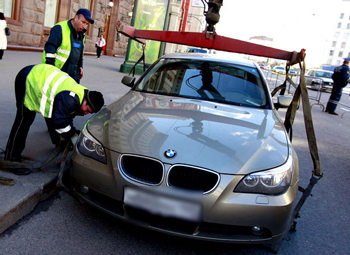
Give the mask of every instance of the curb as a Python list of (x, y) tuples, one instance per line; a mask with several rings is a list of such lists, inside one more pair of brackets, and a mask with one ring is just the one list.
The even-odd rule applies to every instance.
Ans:
[(2, 201), (4, 204), (8, 202), (9, 205), (6, 211), (0, 213), (0, 234), (2, 233), (12, 226), (18, 221), (33, 211), (38, 203), (47, 199), (51, 197), (57, 193), (59, 189), (56, 186), (58, 176), (56, 176), (49, 181), (41, 186), (32, 186), (24, 183), (20, 184), (15, 184), (15, 186), (22, 185), (24, 190), (30, 190), (30, 192), (25, 192), (25, 195), (18, 199), (17, 199), (15, 204), (9, 203), (14, 200), (9, 201)]

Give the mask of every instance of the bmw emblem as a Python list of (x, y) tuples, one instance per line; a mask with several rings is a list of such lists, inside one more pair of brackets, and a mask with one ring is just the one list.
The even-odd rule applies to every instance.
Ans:
[(168, 158), (174, 158), (177, 154), (177, 152), (176, 151), (172, 149), (169, 149), (165, 151), (164, 155)]

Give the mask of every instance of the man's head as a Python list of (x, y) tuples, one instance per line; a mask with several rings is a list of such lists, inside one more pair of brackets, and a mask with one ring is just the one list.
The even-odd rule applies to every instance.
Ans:
[(86, 29), (87, 29), (89, 23), (93, 25), (94, 21), (91, 17), (91, 12), (87, 9), (82, 8), (78, 10), (76, 14), (72, 20), (72, 25), (77, 32), (80, 32)]
[(85, 115), (90, 113), (94, 113), (99, 111), (102, 107), (104, 104), (104, 100), (103, 96), (100, 92), (96, 91), (87, 91), (86, 95), (80, 108), (80, 112)]
[(344, 60), (343, 63), (345, 65), (349, 65), (349, 60)]

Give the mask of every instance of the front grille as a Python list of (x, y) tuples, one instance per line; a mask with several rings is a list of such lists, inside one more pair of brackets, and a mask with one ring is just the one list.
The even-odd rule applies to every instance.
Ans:
[(136, 181), (148, 184), (157, 185), (162, 181), (163, 177), (163, 172), (164, 172), (162, 163), (153, 159), (147, 158), (131, 155), (123, 155), (121, 159), (121, 168), (124, 174), (130, 178)]
[[(167, 184), (175, 187), (203, 192), (205, 194), (210, 192), (216, 187), (219, 182), (220, 177), (217, 173), (207, 170), (195, 167), (187, 166), (178, 164), (171, 167), (168, 175)], [(123, 155), (120, 160), (120, 169), (126, 176), (135, 181), (149, 185), (157, 185), (162, 182), (164, 174), (164, 166), (162, 162), (154, 159), (133, 155)]]
[(215, 188), (219, 181), (219, 175), (213, 172), (188, 166), (177, 165), (172, 167), (169, 174), (168, 181), (169, 185), (186, 189), (201, 191), (204, 193), (208, 193)]

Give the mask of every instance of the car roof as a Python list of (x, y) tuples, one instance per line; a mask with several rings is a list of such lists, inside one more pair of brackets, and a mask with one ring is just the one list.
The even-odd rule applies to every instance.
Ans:
[(227, 56), (216, 54), (196, 53), (169, 53), (164, 55), (160, 58), (171, 58), (199, 60), (204, 60), (217, 62), (230, 63), (247, 66), (256, 68), (257, 66), (253, 61), (245, 60), (246, 59), (235, 58), (231, 56)]

